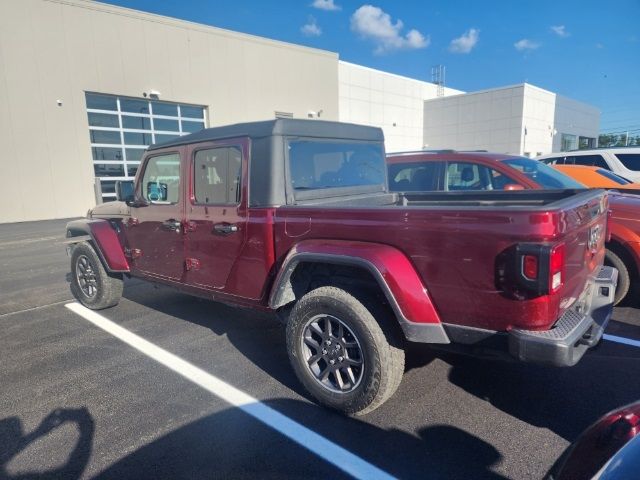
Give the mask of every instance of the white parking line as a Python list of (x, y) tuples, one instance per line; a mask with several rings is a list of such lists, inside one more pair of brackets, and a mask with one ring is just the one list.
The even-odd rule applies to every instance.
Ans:
[(607, 334), (603, 334), (603, 338), (609, 341), (629, 345), (631, 346), (640, 347), (640, 341), (623, 337)]
[(357, 479), (390, 479), (394, 477), (313, 431), (289, 418), (242, 391), (214, 376), (118, 325), (100, 314), (77, 303), (68, 303), (65, 307), (127, 344), (213, 394), (282, 434), (334, 466)]

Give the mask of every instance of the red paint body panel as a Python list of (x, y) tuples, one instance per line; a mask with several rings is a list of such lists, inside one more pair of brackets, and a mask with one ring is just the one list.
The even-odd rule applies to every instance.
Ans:
[(130, 271), (129, 264), (124, 254), (121, 243), (116, 232), (107, 220), (94, 220), (87, 223), (91, 231), (91, 235), (103, 257), (109, 269), (113, 271), (126, 272)]
[(568, 454), (555, 478), (562, 480), (582, 479), (593, 478), (612, 456), (640, 433), (640, 401), (625, 407), (609, 412), (588, 428), (575, 442)]
[[(442, 322), (503, 331), (513, 328), (548, 329), (569, 306), (571, 300), (579, 297), (586, 285), (588, 273), (593, 272), (602, 263), (604, 252), (601, 245), (596, 256), (585, 255), (588, 231), (594, 223), (585, 211), (596, 205), (578, 207), (574, 210), (537, 213), (505, 209), (477, 210), (413, 208), (409, 207), (332, 209), (300, 206), (278, 208), (276, 212), (275, 242), (277, 258), (282, 258), (303, 240), (336, 240), (356, 242), (368, 239), (390, 247), (406, 256), (425, 287)], [(495, 259), (504, 250), (520, 242), (564, 242), (567, 247), (567, 279), (564, 286), (558, 293), (529, 300), (514, 300), (495, 286)], [(307, 234), (291, 238), (285, 229), (289, 215), (311, 219)], [(598, 221), (604, 225), (605, 217), (601, 216)]]
[(288, 258), (298, 254), (310, 253), (333, 256), (350, 257), (363, 260), (374, 266), (381, 275), (388, 286), (405, 318), (411, 321), (419, 323), (439, 323), (440, 320), (422, 281), (408, 258), (396, 248), (383, 244), (344, 240), (346, 241), (314, 239), (301, 241), (293, 246)]

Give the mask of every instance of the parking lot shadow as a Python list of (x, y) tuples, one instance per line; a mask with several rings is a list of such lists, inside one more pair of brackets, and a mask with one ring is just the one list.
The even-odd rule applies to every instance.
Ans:
[[(36, 429), (28, 433), (24, 432), (21, 421), (18, 417), (10, 417), (0, 420), (0, 479), (19, 479), (23, 480), (32, 479), (79, 479), (86, 467), (91, 453), (94, 432), (95, 428), (93, 419), (86, 407), (77, 409), (58, 409), (53, 411), (43, 419)], [(65, 424), (75, 425), (78, 433), (76, 442), (68, 455), (65, 463), (48, 471), (27, 472), (11, 474), (9, 464), (36, 442), (40, 441)], [(53, 451), (47, 450), (39, 455), (46, 460), (57, 457), (57, 448), (61, 448), (65, 454), (68, 450), (66, 443), (62, 445), (58, 444)], [(28, 458), (29, 463), (34, 463), (34, 458)], [(21, 470), (20, 465), (16, 465), (16, 469)]]
[(288, 388), (305, 397), (310, 398), (304, 389), (299, 384), (289, 365), (283, 326), (274, 315), (253, 310), (229, 306), (209, 300), (201, 299), (178, 292), (168, 287), (160, 286), (155, 287), (145, 282), (133, 280), (135, 288), (124, 287), (124, 297), (134, 302), (156, 311), (209, 329), (218, 337), (225, 336), (234, 346), (241, 353), (259, 368)]
[[(133, 452), (97, 475), (96, 479), (147, 478), (282, 478), (327, 479), (349, 478), (342, 471), (238, 409), (229, 408), (183, 426)], [(277, 399), (265, 402), (269, 406), (304, 425), (370, 463), (398, 478), (469, 479), (499, 479), (506, 478), (490, 470), (502, 457), (497, 450), (478, 438), (455, 427), (438, 425), (418, 430), (418, 436), (398, 430), (384, 430), (356, 419), (346, 417), (298, 400)], [(311, 444), (307, 446), (312, 452), (318, 446)]]
[(439, 357), (452, 366), (448, 377), (452, 383), (510, 415), (532, 425), (548, 429), (571, 442), (588, 426), (608, 411), (638, 400), (640, 393), (636, 379), (640, 376), (640, 362), (638, 358), (610, 357), (600, 356), (589, 352), (575, 367), (557, 368), (494, 360), (481, 360), (458, 355), (443, 354)]

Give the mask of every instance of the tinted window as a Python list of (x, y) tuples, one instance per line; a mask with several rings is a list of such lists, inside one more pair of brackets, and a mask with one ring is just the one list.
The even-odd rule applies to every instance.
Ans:
[(180, 178), (179, 174), (180, 166), (180, 159), (178, 154), (169, 154), (149, 158), (146, 165), (142, 182), (142, 194), (145, 199), (153, 203), (168, 203), (173, 204), (178, 203)]
[(110, 114), (89, 112), (88, 116), (89, 126), (107, 127), (114, 128), (119, 128), (118, 116), (114, 114)]
[(602, 169), (598, 169), (597, 171), (600, 175), (604, 176), (617, 183), (623, 185), (632, 183), (630, 181), (620, 176), (619, 176), (608, 170)]
[(506, 185), (518, 183), (500, 172), (484, 165), (465, 162), (449, 162), (447, 166), (446, 179), (447, 190), (451, 191), (480, 190), (503, 190)]
[(132, 129), (147, 130), (151, 130), (151, 122), (149, 117), (126, 116), (122, 116), (123, 128)]
[(182, 131), (191, 133), (194, 132), (204, 129), (204, 123), (202, 122), (182, 121), (182, 122)]
[(125, 112), (140, 113), (149, 114), (149, 102), (145, 100), (140, 100), (120, 98), (120, 107), (121, 111)]
[(374, 144), (339, 142), (329, 142), (309, 140), (296, 140), (288, 143), (291, 184), (295, 190), (320, 189), (342, 187), (367, 186), (379, 186), (381, 191), (384, 186), (386, 179), (386, 169), (382, 147), (378, 144)]
[(105, 147), (92, 147), (92, 156), (94, 160), (123, 160), (122, 150), (121, 148)]
[(177, 105), (164, 103), (152, 102), (153, 115), (174, 116), (178, 116)]
[(127, 148), (126, 150), (125, 148), (127, 161), (137, 161), (141, 160), (143, 155), (145, 151), (145, 149), (141, 149)]
[(162, 131), (179, 131), (178, 120), (160, 119), (154, 119), (154, 129)]
[(584, 189), (585, 186), (577, 182), (568, 176), (541, 162), (523, 157), (508, 159), (503, 162), (518, 170), (540, 186), (547, 189)]
[(94, 170), (95, 176), (100, 177), (105, 177), (110, 176), (117, 177), (124, 176), (124, 168), (122, 164), (102, 164), (94, 163)]
[(139, 165), (137, 164), (132, 164), (128, 163), (127, 166), (127, 172), (130, 177), (134, 177), (136, 174), (139, 167)]
[(196, 202), (202, 204), (237, 204), (240, 200), (240, 186), (241, 164), (242, 155), (239, 147), (222, 147), (213, 149), (203, 150), (196, 152), (194, 163), (194, 193)]
[(389, 187), (391, 191), (409, 192), (422, 191), (434, 191), (439, 190), (439, 181), (441, 169), (443, 162), (433, 161), (418, 163), (389, 164)]
[(203, 108), (201, 107), (190, 106), (184, 105), (180, 105), (180, 113), (182, 117), (185, 117), (201, 119), (203, 118)]
[(606, 169), (609, 169), (609, 167), (604, 159), (601, 155), (577, 155), (573, 156), (567, 156), (565, 164), (570, 164), (591, 166), (595, 166)]
[(92, 143), (99, 144), (121, 144), (120, 131), (90, 130), (90, 139)]
[(111, 96), (88, 93), (86, 95), (86, 104), (88, 109), (109, 110), (113, 111), (117, 111), (117, 104), (116, 97)]
[(640, 154), (636, 153), (627, 153), (623, 154), (621, 153), (617, 153), (616, 156), (622, 163), (627, 169), (635, 171), (640, 171)]
[(130, 145), (151, 145), (152, 141), (152, 137), (151, 134), (132, 132), (124, 132), (124, 138), (125, 144)]

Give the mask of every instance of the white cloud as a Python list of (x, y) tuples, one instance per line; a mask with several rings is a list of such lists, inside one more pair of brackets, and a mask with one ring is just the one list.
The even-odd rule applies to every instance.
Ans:
[(314, 0), (311, 6), (314, 8), (321, 9), (319, 10), (334, 11), (341, 10), (341, 6), (335, 4), (333, 0)]
[(555, 26), (551, 26), (550, 28), (553, 33), (560, 37), (565, 38), (571, 35), (570, 34), (570, 33), (566, 31), (566, 29), (565, 25), (559, 25)]
[(534, 50), (540, 47), (540, 43), (527, 39), (522, 39), (515, 43), (514, 42), (514, 47), (519, 51), (529, 51)]
[(449, 51), (453, 53), (460, 53), (465, 54), (470, 52), (474, 48), (477, 43), (479, 39), (480, 29), (471, 28), (466, 32), (459, 37), (452, 40), (449, 46)]
[(404, 25), (402, 21), (398, 19), (394, 24), (391, 17), (380, 8), (369, 5), (363, 5), (355, 11), (351, 18), (351, 29), (360, 36), (365, 39), (372, 40), (376, 46), (374, 53), (379, 54), (387, 53), (395, 50), (406, 49), (415, 49), (426, 48), (430, 43), (430, 39), (417, 30), (413, 29), (409, 30), (403, 37), (401, 33)]
[(322, 32), (321, 28), (317, 24), (316, 20), (313, 16), (309, 16), (307, 23), (300, 28), (300, 31), (306, 36), (312, 37), (313, 36), (321, 36)]

